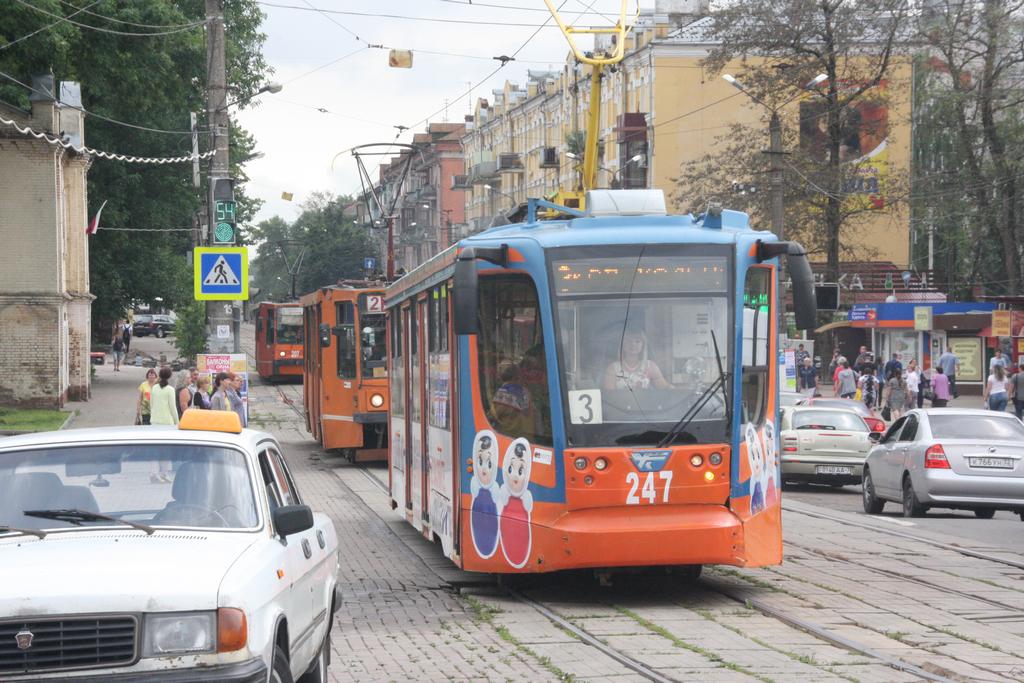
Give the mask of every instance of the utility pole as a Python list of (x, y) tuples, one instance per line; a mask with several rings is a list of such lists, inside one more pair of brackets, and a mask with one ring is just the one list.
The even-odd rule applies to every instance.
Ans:
[[(207, 245), (213, 241), (214, 213), (213, 189), (217, 179), (229, 179), (229, 120), (227, 102), (227, 86), (223, 0), (205, 0), (207, 27), (207, 121), (212, 134), (214, 151), (208, 176), (210, 190), (207, 201), (207, 224), (203, 240)], [(232, 302), (231, 306), (223, 306), (223, 302), (213, 301), (207, 303), (208, 345), (211, 351), (227, 352), (215, 333), (218, 325), (232, 325), (233, 353), (241, 353), (240, 334), (241, 302)]]
[[(770, 157), (771, 183), (771, 218), (772, 232), (776, 234), (780, 241), (784, 241), (784, 215), (782, 147), (782, 133), (781, 124), (777, 110), (773, 110), (771, 116), (769, 127), (770, 141), (769, 153)], [(785, 261), (780, 259), (780, 263)]]

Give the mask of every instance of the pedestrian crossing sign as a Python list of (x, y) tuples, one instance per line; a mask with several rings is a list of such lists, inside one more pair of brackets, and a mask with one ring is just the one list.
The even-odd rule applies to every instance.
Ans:
[(194, 249), (193, 257), (194, 275), (194, 294), (196, 300), (248, 300), (248, 260), (246, 247), (199, 247)]

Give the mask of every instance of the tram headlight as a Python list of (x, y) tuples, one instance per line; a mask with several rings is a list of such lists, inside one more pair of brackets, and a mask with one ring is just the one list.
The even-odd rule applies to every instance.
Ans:
[(594, 465), (595, 469), (599, 471), (605, 470), (608, 466), (608, 462), (604, 457), (600, 457), (595, 460)]
[(281, 357), (285, 357), (286, 353), (283, 350), (279, 352), (279, 356)]
[(722, 463), (723, 459), (721, 454), (717, 452), (713, 452), (709, 457), (709, 461), (711, 465), (716, 466), (720, 465)]
[(370, 402), (371, 406), (375, 408), (381, 408), (384, 404), (384, 396), (378, 393), (373, 393), (370, 398)]
[(583, 457), (577, 457), (574, 461), (574, 465), (576, 469), (581, 471), (585, 469), (589, 463), (587, 458)]
[(690, 456), (690, 464), (694, 467), (700, 467), (703, 463), (703, 456), (699, 454), (694, 454)]

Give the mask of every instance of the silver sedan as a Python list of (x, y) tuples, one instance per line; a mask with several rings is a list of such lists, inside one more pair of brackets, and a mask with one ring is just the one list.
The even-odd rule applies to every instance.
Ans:
[(946, 408), (938, 409), (912, 410), (892, 424), (871, 450), (865, 463), (862, 485), (864, 511), (870, 514), (879, 514), (887, 501), (902, 503), (904, 517), (918, 517), (932, 507), (974, 510), (976, 517), (988, 519), (999, 509), (1018, 512), (1024, 520), (1024, 425), (1010, 413)]

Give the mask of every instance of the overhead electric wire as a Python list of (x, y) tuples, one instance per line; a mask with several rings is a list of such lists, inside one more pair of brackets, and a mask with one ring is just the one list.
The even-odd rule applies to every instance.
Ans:
[[(367, 12), (361, 12), (349, 10), (330, 10), (312, 6), (308, 7), (256, 0), (258, 4), (270, 7), (303, 11), (312, 11), (325, 15), (329, 14), (337, 15), (376, 18), (441, 23), (485, 26), (533, 28), (537, 25), (533, 23), (492, 21), (465, 19), (458, 19), (435, 17), (424, 17), (399, 14)], [(364, 41), (357, 34), (346, 27), (345, 30), (355, 36), (357, 40)]]
[[(134, 22), (90, 11), (86, 8), (93, 6), (99, 2), (98, 0), (72, 14), (80, 12), (109, 21), (136, 27), (141, 28), (159, 29), (190, 28), (198, 26), (206, 23), (206, 19), (179, 24), (155, 25)], [(61, 0), (62, 4), (72, 8), (76, 6), (68, 0)]]
[(16, 2), (35, 11), (82, 28), (104, 33), (126, 36), (136, 37), (161, 36), (173, 34), (191, 30), (206, 23), (205, 20), (196, 24), (189, 25), (183, 28), (152, 32), (136, 32), (122, 31), (86, 24), (72, 20), (67, 17), (54, 13), (36, 6), (25, 0), (15, 0)]
[(66, 17), (59, 19), (17, 39), (11, 41), (4, 45), (0, 46), (0, 50), (6, 49), (14, 45), (62, 23), (68, 18), (75, 16), (80, 13), (86, 12), (88, 7), (96, 6), (101, 0), (95, 0), (84, 7), (77, 10)]
[[(125, 122), (102, 115), (85, 109), (84, 107), (61, 103), (61, 106), (77, 110), (88, 116), (126, 127), (144, 131), (164, 134), (185, 135), (191, 135), (193, 130), (168, 130), (153, 128)], [(48, 98), (52, 98), (54, 94), (45, 92), (23, 82), (7, 73), (0, 71), (0, 77), (6, 78), (11, 81), (37, 94)], [(207, 134), (208, 131), (201, 131)]]

